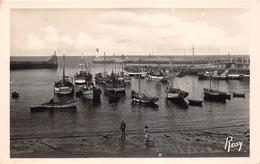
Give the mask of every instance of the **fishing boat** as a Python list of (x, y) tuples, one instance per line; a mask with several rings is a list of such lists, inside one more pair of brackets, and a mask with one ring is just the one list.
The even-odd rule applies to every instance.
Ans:
[(178, 88), (174, 88), (173, 85), (173, 76), (171, 76), (170, 79), (171, 85), (167, 87), (166, 87), (165, 91), (166, 93), (166, 97), (169, 99), (177, 100), (178, 99), (182, 99), (186, 98), (189, 94), (189, 93)]
[(245, 97), (245, 93), (241, 93), (233, 92), (233, 97)]
[(214, 101), (218, 101), (225, 102), (227, 98), (231, 98), (229, 97), (231, 96), (226, 94), (228, 93), (220, 91), (219, 90), (215, 90), (211, 88), (211, 75), (210, 78), (210, 88), (204, 88), (203, 90), (204, 94), (204, 98), (205, 100)]
[(49, 101), (39, 105), (31, 106), (30, 108), (32, 112), (37, 111), (41, 111), (45, 109), (65, 109), (74, 108), (78, 107), (76, 105), (77, 100), (73, 100), (75, 99), (68, 101), (63, 101), (55, 102), (53, 98)]
[(98, 72), (100, 73), (95, 74), (95, 82), (100, 84), (104, 84), (105, 82), (106, 81), (107, 81), (109, 77), (106, 70), (106, 54), (104, 51), (104, 59), (103, 63), (104, 71), (102, 72)]
[(189, 103), (189, 105), (198, 106), (202, 106), (202, 102), (204, 101), (192, 99), (188, 99)]
[[(133, 90), (131, 92), (131, 97), (133, 102), (137, 102), (147, 104), (153, 104), (159, 100), (159, 98), (154, 96), (151, 96), (147, 94), (141, 92), (140, 76), (141, 74), (139, 73), (138, 88), (139, 88), (138, 92), (137, 92)], [(139, 70), (140, 72), (140, 55), (139, 57)]]
[(100, 100), (100, 96), (102, 92), (101, 90), (95, 87), (92, 81), (88, 81), (83, 85), (85, 86), (80, 87), (79, 91), (78, 96), (83, 96), (83, 98), (91, 100)]
[(114, 72), (112, 70), (112, 72), (108, 80), (105, 81), (105, 90), (107, 91), (120, 92), (124, 92), (126, 88), (126, 84), (125, 84), (124, 80), (122, 80), (118, 79), (118, 78)]
[(167, 82), (169, 80), (169, 76), (160, 69), (159, 68), (159, 63), (155, 69), (152, 69), (147, 72), (147, 76), (150, 80), (154, 81), (163, 82)]
[(171, 86), (167, 86), (165, 91), (167, 95), (167, 98), (170, 99), (182, 99), (186, 98), (189, 94), (189, 93), (178, 88), (175, 88)]
[(83, 58), (83, 52), (82, 55), (81, 62), (79, 64), (80, 69), (79, 73), (77, 72), (74, 76), (74, 83), (77, 84), (83, 84), (87, 82), (85, 81), (90, 81), (88, 80), (92, 79), (92, 75), (89, 70), (85, 61)]
[(125, 83), (131, 83), (131, 79), (132, 80), (128, 73), (127, 74), (124, 70), (124, 57), (122, 54), (122, 60), (118, 60), (121, 62), (121, 66), (122, 70), (118, 72), (118, 76), (117, 74), (119, 80), (124, 80)]
[(105, 89), (106, 91), (115, 92), (125, 92), (126, 86), (125, 81), (123, 79), (119, 79), (116, 73), (116, 64), (115, 53), (114, 56), (114, 63), (115, 73), (114, 73), (112, 69), (112, 72), (109, 78), (107, 78), (109, 79), (105, 81)]
[(203, 72), (198, 72), (199, 79), (208, 79), (212, 78), (210, 79), (224, 80), (228, 80), (229, 78), (228, 73), (226, 71), (222, 73), (218, 72), (220, 71), (215, 70), (213, 73), (213, 74), (207, 71)]
[(19, 92), (18, 94), (15, 90), (13, 93), (12, 91), (12, 98), (18, 98), (19, 96)]
[(63, 55), (63, 62), (62, 66), (63, 70), (63, 74), (62, 79), (58, 81), (59, 82), (54, 81), (55, 83), (54, 87), (54, 91), (56, 94), (63, 95), (73, 94), (74, 90), (74, 86), (72, 82), (70, 81), (69, 76), (66, 76), (65, 73), (65, 55)]

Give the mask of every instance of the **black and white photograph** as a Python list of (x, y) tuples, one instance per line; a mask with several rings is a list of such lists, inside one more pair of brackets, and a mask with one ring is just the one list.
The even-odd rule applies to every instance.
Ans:
[[(3, 109), (7, 115), (3, 120), (7, 120), (6, 134), (7, 156), (8, 161), (40, 159), (62, 159), (66, 158), (79, 159), (122, 159), (127, 158), (140, 160), (144, 158), (167, 159), (218, 159), (240, 159), (242, 163), (251, 160), (255, 154), (252, 148), (252, 126), (260, 127), (254, 124), (252, 114), (257, 115), (258, 87), (251, 83), (257, 83), (256, 68), (250, 63), (258, 63), (257, 52), (253, 51), (252, 32), (252, 4), (242, 3), (235, 5), (213, 5), (198, 3), (194, 7), (187, 4), (181, 6), (176, 2), (146, 2), (129, 5), (127, 1), (122, 4), (115, 2), (107, 6), (108, 1), (69, 3), (57, 7), (46, 2), (11, 7), (7, 4), (7, 9), (1, 12), (8, 12), (8, 37), (4, 53), (8, 83), (3, 86), (6, 92), (5, 100), (7, 106)], [(259, 159), (253, 162), (260, 163)]]

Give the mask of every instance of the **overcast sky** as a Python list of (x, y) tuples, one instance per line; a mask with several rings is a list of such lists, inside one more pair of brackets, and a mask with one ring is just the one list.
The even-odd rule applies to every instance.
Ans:
[(96, 49), (99, 48), (99, 55), (103, 55), (104, 51), (108, 55), (119, 55), (123, 54), (128, 55), (146, 55), (150, 54), (157, 55), (192, 55), (192, 49), (193, 43), (195, 48), (195, 55), (218, 55), (218, 49), (220, 55), (249, 54), (249, 22), (248, 9), (176, 9), (172, 8), (156, 9), (141, 8), (123, 9), (113, 9), (12, 9), (10, 12), (10, 40), (11, 56), (35, 56), (50, 55), (56, 50), (58, 55), (65, 54), (69, 56), (75, 55), (80, 56), (82, 52), (86, 55), (96, 55)]

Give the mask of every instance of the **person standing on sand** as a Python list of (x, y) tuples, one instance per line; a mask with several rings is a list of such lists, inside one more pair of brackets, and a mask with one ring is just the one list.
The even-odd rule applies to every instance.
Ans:
[(125, 131), (126, 125), (124, 121), (125, 120), (122, 120), (120, 128), (121, 130), (121, 138), (124, 139), (125, 139)]
[(144, 132), (145, 136), (145, 139), (147, 143), (149, 140), (148, 126), (145, 126)]

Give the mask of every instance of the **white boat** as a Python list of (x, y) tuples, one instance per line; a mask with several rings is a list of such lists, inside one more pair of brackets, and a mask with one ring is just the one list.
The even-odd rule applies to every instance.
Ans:
[(83, 84), (92, 79), (92, 75), (88, 69), (87, 70), (87, 65), (84, 59), (83, 58), (83, 53), (82, 55), (81, 62), (79, 64), (80, 69), (79, 73), (77, 72), (74, 76), (74, 83), (77, 84)]
[(159, 63), (155, 69), (148, 70), (150, 71), (147, 73), (147, 77), (152, 80), (155, 81), (163, 82), (167, 82), (169, 80), (169, 76), (165, 73), (161, 71), (163, 70), (159, 70)]
[(94, 84), (92, 83), (93, 84), (89, 83), (87, 83), (82, 87), (80, 89), (82, 92), (83, 97), (87, 99), (93, 100), (94, 88)]
[(109, 79), (105, 81), (105, 90), (107, 91), (120, 92), (124, 92), (126, 88), (126, 85), (124, 80), (120, 80), (117, 75), (116, 73), (116, 69), (115, 58), (114, 56), (114, 62), (115, 74), (112, 70), (112, 72), (109, 78), (107, 78)]
[(57, 94), (64, 95), (73, 94), (74, 90), (74, 86), (72, 82), (70, 80), (68, 76), (65, 76), (65, 55), (63, 55), (63, 65), (62, 63), (63, 70), (63, 74), (62, 79), (57, 82), (55, 82), (54, 88), (54, 92)]
[(147, 77), (152, 80), (154, 81), (163, 82), (167, 82), (169, 80), (169, 76), (165, 75), (153, 75), (147, 74)]
[(128, 72), (128, 75), (131, 76), (139, 76), (139, 73), (142, 77), (146, 77), (147, 73), (148, 72)]

